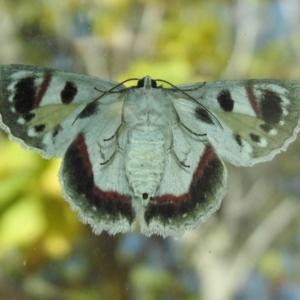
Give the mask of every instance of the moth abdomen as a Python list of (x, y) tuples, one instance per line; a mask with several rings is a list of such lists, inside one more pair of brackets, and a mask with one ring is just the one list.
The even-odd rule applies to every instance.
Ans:
[(165, 145), (163, 133), (159, 131), (147, 132), (146, 133), (138, 130), (133, 130), (129, 136), (125, 167), (127, 180), (135, 196), (140, 199), (147, 200), (154, 196), (157, 189), (160, 183), (164, 167), (165, 157), (164, 153), (165, 151), (164, 147)]

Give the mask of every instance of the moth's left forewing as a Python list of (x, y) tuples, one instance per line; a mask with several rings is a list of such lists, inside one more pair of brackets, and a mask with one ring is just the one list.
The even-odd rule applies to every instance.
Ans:
[(188, 94), (211, 111), (217, 117), (221, 124), (221, 126), (208, 127), (206, 134), (208, 138), (216, 149), (220, 149), (218, 154), (225, 159), (236, 165), (245, 166), (272, 159), (278, 153), (286, 149), (289, 143), (294, 140), (299, 129), (300, 106), (299, 102), (300, 94), (300, 83), (296, 81), (282, 80), (246, 80), (244, 81), (222, 81), (183, 87)]
[[(87, 115), (92, 114), (98, 108), (95, 106), (91, 107), (87, 106), (101, 95), (101, 90), (106, 91), (114, 86), (114, 82), (103, 80), (93, 77), (60, 71), (46, 68), (21, 65), (2, 65), (0, 68), (0, 112), (1, 114), (0, 125), (9, 135), (13, 139), (21, 143), (25, 148), (29, 148), (38, 152), (46, 157), (59, 156), (63, 154), (68, 146), (75, 137), (88, 122)], [(77, 118), (84, 109), (84, 113)]]

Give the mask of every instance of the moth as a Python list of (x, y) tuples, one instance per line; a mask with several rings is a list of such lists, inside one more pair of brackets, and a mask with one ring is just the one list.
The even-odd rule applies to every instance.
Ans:
[(165, 81), (152, 79), (148, 76), (136, 81), (135, 85), (130, 87), (111, 81), (88, 76), (39, 67), (20, 65), (1, 65), (0, 70), (0, 125), (8, 133), (9, 137), (46, 158), (63, 156), (59, 177), (63, 194), (84, 223), (89, 223), (97, 235), (104, 230), (112, 234), (129, 232), (138, 227), (146, 235), (154, 234), (179, 237), (187, 230), (192, 230), (219, 208), (227, 188), (227, 172), (222, 159), (238, 166), (251, 166), (257, 163), (270, 160), (278, 153), (286, 149), (289, 143), (295, 140), (299, 127), (300, 105), (300, 82), (287, 80), (250, 80), (206, 82), (164, 87)]

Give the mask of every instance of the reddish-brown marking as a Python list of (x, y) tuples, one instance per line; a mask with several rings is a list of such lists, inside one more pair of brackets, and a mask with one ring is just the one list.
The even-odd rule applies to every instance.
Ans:
[(246, 92), (250, 103), (257, 117), (257, 118), (261, 119), (262, 117), (261, 112), (258, 106), (258, 103), (253, 91), (252, 87), (253, 86), (248, 84), (248, 85), (245, 86)]
[(82, 157), (85, 168), (87, 170), (87, 174), (89, 177), (93, 176), (92, 165), (90, 161), (88, 152), (87, 147), (85, 143), (84, 136), (82, 133), (80, 133), (77, 138), (74, 142), (72, 146), (72, 147), (77, 148), (78, 152), (79, 152), (81, 157)]
[[(209, 163), (217, 158), (213, 149), (209, 144), (205, 149), (197, 168), (196, 169), (193, 175), (193, 177), (189, 190), (190, 190), (192, 185), (200, 179), (203, 175), (205, 169), (209, 164)], [(183, 202), (192, 200), (190, 198), (190, 197), (189, 193), (186, 193), (179, 196), (175, 196), (171, 194), (167, 194), (156, 198), (154, 200), (155, 202), (160, 204), (163, 203), (171, 203), (175, 205), (179, 205)]]
[(157, 204), (167, 203), (171, 203), (175, 205), (179, 205), (183, 202), (189, 201), (190, 199), (189, 195), (190, 194), (186, 193), (179, 196), (175, 196), (171, 194), (166, 194), (162, 196), (156, 197), (153, 201)]
[(204, 170), (210, 162), (216, 159), (217, 159), (217, 157), (213, 149), (210, 145), (207, 145), (202, 156), (197, 168), (193, 175), (193, 179), (191, 184), (193, 184), (193, 182), (197, 182), (199, 178), (201, 178), (203, 175)]
[[(77, 149), (80, 155), (83, 160), (84, 167), (86, 171), (87, 176), (93, 178), (93, 171), (91, 162), (89, 158), (89, 154), (87, 148), (84, 138), (84, 137), (83, 133), (79, 134), (72, 146), (73, 147)], [(98, 187), (94, 185), (93, 190), (93, 194), (97, 196), (100, 200), (105, 201), (118, 201), (127, 204), (131, 204), (131, 199), (129, 196), (125, 196), (113, 191), (104, 192)]]
[(35, 103), (35, 107), (38, 107), (44, 96), (46, 92), (51, 81), (52, 75), (51, 73), (46, 73), (46, 74), (42, 83), (40, 87), (36, 96)]
[(99, 197), (102, 201), (116, 201), (127, 204), (131, 204), (131, 199), (129, 196), (125, 196), (113, 191), (106, 192), (102, 191), (99, 187), (95, 186), (94, 185), (93, 194), (94, 194)]

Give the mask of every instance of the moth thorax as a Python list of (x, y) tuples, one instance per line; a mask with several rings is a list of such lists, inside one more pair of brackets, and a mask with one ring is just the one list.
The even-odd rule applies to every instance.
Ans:
[(125, 166), (127, 179), (131, 188), (132, 188), (135, 198), (140, 199), (146, 203), (154, 197), (161, 180), (164, 169), (165, 156), (164, 155), (164, 137), (162, 133), (158, 131), (150, 132), (146, 132), (137, 130), (133, 130), (129, 137)]

